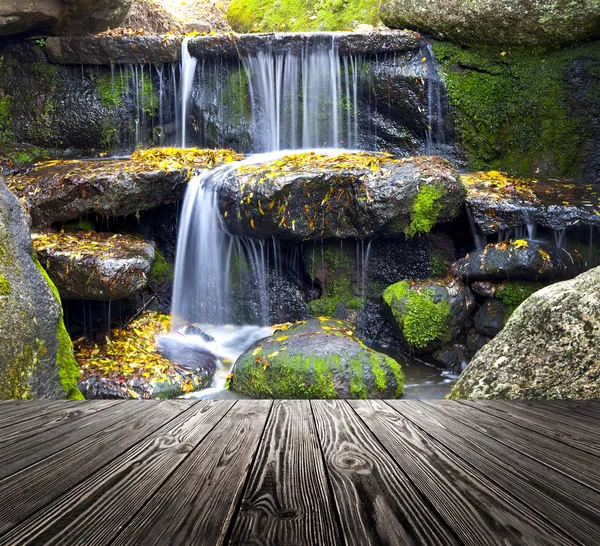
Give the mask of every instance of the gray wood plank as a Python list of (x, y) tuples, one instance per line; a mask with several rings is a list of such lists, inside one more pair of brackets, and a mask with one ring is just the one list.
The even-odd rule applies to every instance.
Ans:
[(266, 423), (272, 402), (264, 400), (238, 402), (201, 443), (183, 462), (114, 541), (111, 546), (135, 545), (154, 546), (158, 545), (171, 546), (223, 545), (226, 533), (238, 504), (252, 461)]
[(26, 421), (14, 424), (0, 429), (0, 445), (4, 447), (13, 444), (29, 437), (37, 435), (61, 425), (71, 426), (73, 422), (84, 417), (94, 414), (122, 402), (115, 400), (110, 401), (100, 400), (87, 401), (85, 404), (63, 404), (61, 408), (49, 414), (37, 416)]
[(29, 401), (19, 401), (19, 404), (6, 409), (0, 408), (0, 429), (9, 426), (56, 411), (64, 410), (65, 407), (73, 407), (85, 403), (85, 401), (75, 400), (33, 400)]
[(527, 545), (534, 544), (552, 546), (560, 544), (573, 545), (573, 541), (560, 532), (522, 502), (499, 487), (482, 473), (463, 461), (437, 441), (428, 436), (408, 420), (381, 401), (351, 401), (350, 404), (423, 495), (452, 528), (464, 545), (478, 546)]
[(484, 412), (514, 424), (542, 434), (550, 438), (595, 456), (600, 456), (600, 437), (582, 431), (531, 412), (524, 411), (517, 405), (509, 402), (495, 401), (479, 401), (475, 403), (467, 401), (460, 401), (465, 404), (473, 405)]
[(275, 402), (248, 481), (232, 532), (229, 545), (252, 544), (276, 545), (289, 544), (309, 546), (315, 544), (324, 546), (340, 544), (339, 527), (336, 520), (335, 508), (329, 494), (324, 466), (309, 400), (281, 400)]
[(18, 443), (0, 447), (0, 480), (18, 472), (58, 452), (75, 444), (100, 431), (110, 427), (131, 414), (156, 404), (156, 401), (127, 401), (108, 408), (99, 413), (84, 417), (73, 423), (64, 424), (23, 440)]
[(439, 409), (465, 425), (499, 441), (505, 445), (562, 473), (600, 492), (600, 466), (596, 457), (555, 441), (537, 433), (510, 424), (489, 415), (475, 407), (461, 404), (454, 404), (449, 401), (426, 402)]
[(439, 410), (438, 405), (414, 401), (388, 401), (389, 405), (429, 435), (511, 494), (527, 503), (530, 507), (579, 542), (590, 546), (600, 544), (600, 519), (597, 514), (600, 503), (600, 493), (596, 492), (560, 473), (507, 447), (502, 443), (466, 426)]
[(590, 414), (583, 409), (571, 407), (567, 409), (559, 407), (555, 404), (532, 401), (519, 400), (514, 402), (515, 405), (525, 410), (573, 427), (576, 429), (582, 430), (595, 435), (600, 435), (600, 418)]
[(73, 445), (70, 449), (66, 449), (45, 458), (33, 466), (0, 481), (0, 536), (5, 533), (44, 506), (66, 492), (103, 466), (108, 465), (117, 457), (188, 408), (190, 403), (170, 401), (158, 403), (147, 402), (142, 405), (126, 404), (132, 408), (129, 414), (124, 414), (119, 421)]
[(103, 468), (91, 475), (77, 486), (39, 511), (0, 539), (0, 545), (13, 546), (36, 543), (50, 545), (63, 545), (84, 544), (88, 546), (108, 545), (162, 485), (185, 458), (206, 436), (232, 407), (235, 401), (204, 401), (195, 405), (140, 442), (113, 462), (108, 469)]
[(311, 403), (328, 473), (336, 503), (346, 543), (350, 546), (409, 545), (452, 545), (460, 543), (441, 517), (432, 510), (428, 502), (406, 476), (348, 404), (344, 401), (312, 401)]

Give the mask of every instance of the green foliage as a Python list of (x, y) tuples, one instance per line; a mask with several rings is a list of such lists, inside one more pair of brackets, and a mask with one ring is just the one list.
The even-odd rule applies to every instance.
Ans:
[(292, 0), (232, 0), (227, 15), (228, 22), (236, 32), (261, 32), (284, 31), (292, 32), (350, 30), (358, 24), (378, 25), (379, 21), (379, 2), (374, 0), (324, 0), (317, 2), (310, 0), (306, 0), (299, 2)]
[(58, 347), (56, 356), (59, 378), (68, 399), (80, 400), (85, 399), (77, 387), (79, 376), (79, 368), (73, 353), (73, 345), (64, 323), (62, 304), (58, 290), (35, 256), (34, 261), (39, 271), (43, 275), (57, 300), (60, 308), (60, 314), (57, 326), (57, 332)]
[(443, 340), (448, 334), (448, 321), (451, 309), (450, 302), (446, 299), (436, 302), (435, 292), (430, 288), (412, 289), (408, 281), (402, 281), (391, 286), (385, 291), (383, 297), (384, 301), (390, 308), (394, 317), (398, 323), (408, 344), (417, 349), (423, 349), (436, 340)]
[(411, 224), (403, 230), (408, 237), (412, 237), (419, 233), (429, 233), (435, 224), (440, 212), (442, 208), (442, 201), (446, 193), (443, 185), (423, 185), (418, 194), (411, 212)]
[(0, 296), (6, 295), (10, 295), (12, 290), (11, 289), (10, 283), (0, 272)]
[[(538, 170), (564, 176), (577, 176), (581, 171), (581, 152), (592, 133), (592, 113), (574, 115), (569, 100), (572, 91), (566, 79), (566, 73), (576, 59), (600, 59), (600, 42), (596, 42), (552, 51), (536, 48), (503, 50), (492, 47), (463, 47), (448, 43), (434, 42), (434, 51), (443, 68), (448, 92), (456, 114), (456, 124), (469, 161), (470, 168), (476, 170), (500, 170), (518, 174), (532, 174)], [(597, 84), (586, 91), (591, 102), (600, 95), (600, 79)]]
[(174, 276), (174, 268), (173, 264), (168, 263), (159, 252), (155, 251), (155, 260), (147, 278), (151, 284), (160, 284), (172, 281)]
[(531, 282), (508, 281), (501, 284), (497, 289), (495, 293), (495, 297), (503, 301), (507, 307), (508, 317), (512, 314), (516, 308), (534, 293), (543, 288), (542, 284)]

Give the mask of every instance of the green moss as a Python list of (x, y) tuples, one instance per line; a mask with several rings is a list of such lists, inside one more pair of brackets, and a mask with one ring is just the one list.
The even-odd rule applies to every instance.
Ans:
[(124, 98), (129, 93), (129, 77), (125, 76), (113, 77), (111, 73), (106, 73), (94, 77), (95, 85), (103, 107), (109, 109), (121, 106)]
[(379, 356), (374, 354), (369, 354), (369, 361), (370, 367), (375, 379), (375, 385), (378, 390), (384, 393), (387, 387), (386, 374), (381, 365)]
[(419, 233), (429, 233), (435, 224), (442, 207), (442, 201), (445, 195), (445, 188), (441, 185), (424, 185), (419, 191), (411, 212), (411, 222), (409, 226), (403, 230), (408, 237), (412, 237)]
[(149, 282), (153, 284), (160, 284), (173, 281), (174, 275), (174, 268), (173, 264), (168, 263), (160, 253), (156, 251), (155, 254), (155, 260), (148, 276)]
[[(581, 175), (581, 161), (584, 144), (592, 135), (593, 125), (591, 117), (592, 106), (578, 114), (573, 112), (569, 100), (572, 93), (566, 75), (576, 59), (600, 61), (600, 41), (558, 50), (512, 48), (508, 51), (492, 47), (463, 47), (447, 43), (435, 42), (434, 51), (443, 68), (448, 92), (456, 117), (456, 125), (467, 154), (470, 168), (476, 170), (500, 170), (518, 174), (531, 174), (538, 171), (565, 176)], [(600, 80), (596, 78), (596, 84), (586, 91), (591, 106), (600, 95)]]
[(159, 97), (154, 89), (153, 84), (150, 78), (146, 78), (140, 86), (140, 96), (139, 100), (141, 109), (148, 115), (153, 116), (157, 114), (159, 107)]
[(91, 221), (87, 220), (81, 220), (76, 222), (68, 222), (63, 225), (64, 229), (69, 230), (95, 231), (95, 225)]
[(442, 277), (447, 274), (451, 264), (446, 255), (442, 252), (438, 250), (431, 251), (429, 263), (430, 269), (430, 273), (431, 277)]
[(64, 324), (62, 305), (61, 299), (58, 290), (35, 256), (34, 261), (38, 269), (48, 283), (60, 306), (60, 314), (57, 326), (57, 332), (58, 347), (56, 356), (56, 360), (60, 382), (63, 387), (68, 399), (82, 400), (84, 398), (77, 386), (79, 375), (79, 370), (78, 365), (73, 355), (73, 347), (72, 342)]
[(404, 375), (402, 371), (401, 367), (395, 360), (390, 357), (386, 356), (385, 359), (386, 362), (393, 374), (396, 380), (396, 387), (395, 396), (399, 397), (403, 394), (404, 390)]
[(394, 317), (398, 323), (408, 344), (417, 349), (425, 348), (432, 342), (436, 340), (443, 340), (447, 336), (449, 328), (448, 321), (451, 309), (450, 302), (446, 299), (436, 300), (435, 292), (430, 288), (426, 288), (419, 290), (411, 290), (408, 281), (403, 281), (391, 286), (384, 292), (383, 300), (390, 308)]
[(227, 13), (228, 22), (236, 32), (256, 32), (289, 31), (296, 32), (325, 30), (329, 31), (353, 29), (357, 24), (377, 25), (379, 21), (379, 2), (374, 0), (323, 0), (319, 2), (312, 0), (297, 1), (291, 0), (232, 0)]
[(337, 307), (341, 302), (340, 297), (324, 297), (314, 300), (309, 303), (309, 308), (312, 314), (316, 316), (321, 316), (330, 317), (335, 316)]
[(0, 296), (6, 295), (10, 295), (11, 293), (11, 289), (10, 282), (1, 273), (0, 275)]
[(9, 95), (5, 96), (0, 96), (0, 141), (5, 142), (10, 141), (12, 137), (12, 121), (11, 99)]
[(359, 357), (350, 362), (349, 390), (352, 398), (355, 399), (366, 399), (368, 394), (367, 388), (364, 381), (363, 361), (361, 357)]
[(0, 399), (29, 399), (33, 398), (30, 388), (29, 381), (46, 352), (43, 342), (38, 339), (33, 343), (25, 347), (21, 355), (17, 357), (14, 361), (4, 368), (0, 381)]
[(501, 284), (495, 292), (495, 297), (503, 301), (507, 307), (508, 316), (512, 315), (515, 309), (534, 293), (541, 289), (543, 287), (540, 283), (527, 282), (509, 281)]

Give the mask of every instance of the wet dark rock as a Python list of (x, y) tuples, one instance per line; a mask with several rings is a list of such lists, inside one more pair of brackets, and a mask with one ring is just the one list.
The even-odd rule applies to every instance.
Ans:
[(468, 331), (466, 340), (467, 344), (468, 353), (467, 354), (468, 359), (470, 359), (485, 345), (491, 340), (491, 338), (480, 333), (474, 327)]
[(487, 0), (431, 0), (427, 3), (417, 0), (384, 0), (381, 6), (380, 15), (384, 23), (391, 28), (410, 28), (441, 39), (462, 44), (525, 45), (552, 45), (600, 38), (600, 15), (596, 0), (583, 0), (564, 2), (539, 2), (535, 0), (505, 0), (501, 2), (491, 2)]
[(179, 62), (181, 49), (181, 38), (175, 37), (166, 40), (161, 36), (111, 37), (79, 36), (77, 37), (51, 37), (46, 40), (44, 50), (50, 62), (60, 64), (95, 65), (103, 65), (160, 63)]
[(155, 256), (154, 246), (135, 237), (108, 233), (99, 233), (71, 230), (59, 233), (46, 233), (34, 235), (34, 247), (42, 264), (63, 298), (68, 299), (93, 300), (107, 301), (129, 298), (145, 288)]
[(38, 0), (31, 2), (19, 2), (4, 0), (0, 4), (0, 36), (8, 36), (28, 32), (47, 33), (63, 35), (72, 35), (98, 33), (108, 29), (118, 27), (125, 18), (131, 5), (131, 0), (95, 0), (84, 2), (73, 0)]
[(198, 57), (209, 57), (220, 56), (237, 60), (241, 55), (252, 54), (263, 49), (266, 41), (274, 51), (283, 53), (290, 52), (301, 53), (308, 47), (321, 43), (330, 47), (333, 36), (341, 54), (361, 54), (370, 55), (408, 51), (419, 49), (420, 45), (420, 37), (417, 33), (404, 31), (385, 31), (387, 32), (364, 33), (342, 32), (326, 33), (229, 34), (197, 37), (189, 40), (188, 49), (192, 55)]
[(507, 319), (509, 314), (505, 304), (501, 301), (497, 299), (489, 299), (479, 308), (474, 317), (474, 324), (477, 331), (482, 334), (489, 337), (493, 337), (501, 331)]
[(530, 241), (518, 240), (487, 245), (483, 250), (476, 251), (452, 265), (453, 274), (470, 281), (489, 280), (528, 280), (533, 281), (571, 278), (583, 269), (576, 257), (563, 249), (556, 249), (547, 244)]
[(388, 287), (383, 294), (383, 300), (389, 312), (389, 320), (408, 347), (426, 353), (430, 353), (456, 339), (465, 330), (469, 316), (475, 305), (475, 299), (468, 287), (451, 278), (424, 281), (405, 280)]
[(465, 190), (449, 163), (439, 158), (414, 158), (399, 160), (383, 155), (363, 153), (331, 155), (306, 154), (287, 156), (283, 159), (255, 166), (244, 167), (230, 173), (220, 188), (221, 206), (226, 225), (232, 233), (260, 237), (277, 236), (288, 239), (302, 240), (334, 237), (343, 238), (408, 235), (430, 231), (436, 223), (449, 221), (459, 216), (464, 200)]
[(542, 180), (514, 179), (507, 177), (499, 177), (495, 180), (484, 172), (460, 176), (467, 188), (467, 205), (471, 211), (475, 224), (481, 233), (488, 235), (505, 232), (515, 229), (538, 226), (558, 230), (579, 226), (600, 226), (600, 185), (577, 183), (566, 180)]
[(378, 300), (371, 300), (365, 302), (363, 306), (358, 313), (357, 333), (364, 343), (370, 347), (380, 347), (388, 349), (398, 350), (403, 347), (402, 341), (388, 320), (387, 311), (382, 301)]
[(268, 280), (268, 296), (269, 322), (272, 324), (277, 324), (300, 321), (306, 317), (308, 313), (308, 308), (306, 300), (306, 296), (302, 282), (291, 274), (286, 272), (280, 274), (276, 274), (272, 271)]
[(497, 285), (491, 282), (485, 281), (477, 281), (472, 283), (471, 283), (470, 287), (473, 292), (477, 295), (484, 297), (493, 297), (496, 291)]
[(600, 268), (595, 268), (571, 280), (554, 284), (535, 293), (517, 308), (500, 334), (478, 352), (451, 391), (449, 398), (488, 399), (531, 399), (600, 398), (600, 361), (598, 357), (598, 348), (600, 341)]
[(464, 344), (455, 343), (438, 349), (433, 355), (436, 361), (449, 369), (459, 372), (462, 370), (463, 363), (466, 361), (468, 351)]
[(214, 341), (214, 337), (208, 334), (201, 329), (198, 325), (194, 324), (190, 324), (185, 327), (182, 333), (187, 336), (191, 336), (190, 335), (199, 337), (206, 342), (210, 342)]
[(48, 281), (43, 270), (35, 258), (30, 235), (30, 220), (18, 201), (0, 180), (0, 399), (15, 398), (81, 398), (77, 387), (78, 367), (73, 356), (73, 346), (64, 325), (61, 304), (56, 290)]
[(250, 395), (265, 398), (314, 398), (318, 399), (341, 398), (398, 398), (403, 392), (404, 380), (400, 365), (390, 357), (367, 348), (353, 335), (352, 327), (343, 321), (324, 319), (312, 319), (294, 325), (287, 330), (274, 333), (271, 337), (260, 340), (247, 350), (236, 362), (230, 389)]
[(158, 342), (158, 347), (163, 356), (172, 362), (199, 375), (209, 374), (214, 375), (217, 365), (217, 358), (207, 349), (193, 340), (189, 339), (184, 336), (176, 338), (172, 336), (160, 336)]

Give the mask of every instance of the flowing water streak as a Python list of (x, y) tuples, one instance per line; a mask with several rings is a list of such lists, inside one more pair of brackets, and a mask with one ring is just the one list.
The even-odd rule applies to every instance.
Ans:
[(181, 147), (186, 148), (187, 114), (189, 104), (191, 97), (194, 78), (197, 62), (197, 58), (190, 55), (188, 47), (189, 37), (185, 37), (182, 43), (181, 58), (181, 120)]

